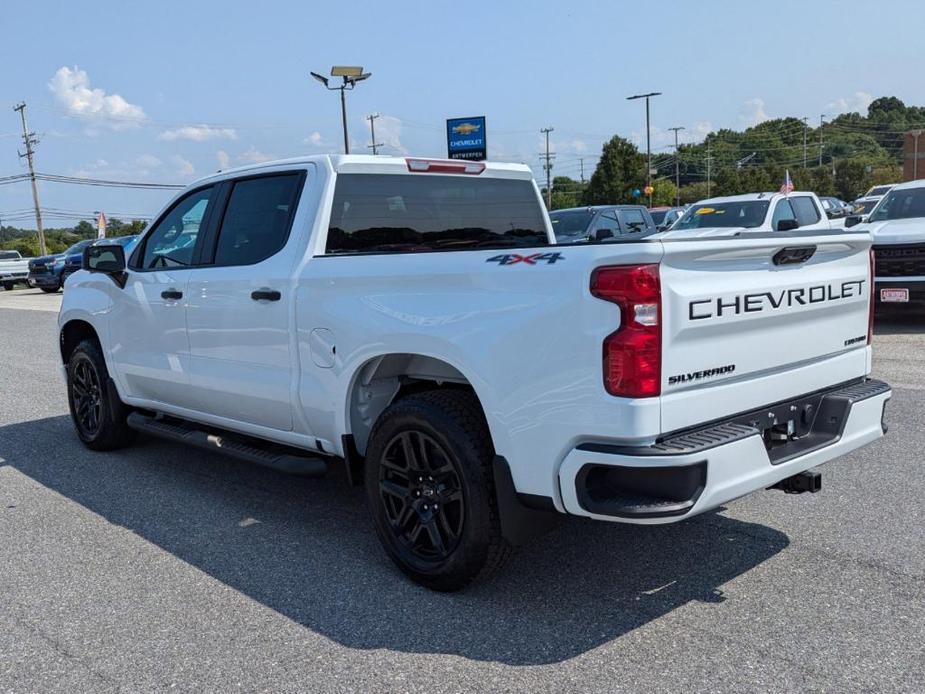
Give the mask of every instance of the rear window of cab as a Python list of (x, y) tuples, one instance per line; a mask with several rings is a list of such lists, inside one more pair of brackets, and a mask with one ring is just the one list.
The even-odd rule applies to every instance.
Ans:
[(520, 179), (478, 178), (465, 176), (382, 174), (339, 174), (337, 178), (325, 254), (384, 253), (403, 253), (549, 246), (542, 205), (532, 181)]

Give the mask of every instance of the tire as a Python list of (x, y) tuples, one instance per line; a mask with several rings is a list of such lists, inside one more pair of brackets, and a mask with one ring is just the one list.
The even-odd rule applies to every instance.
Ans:
[(129, 445), (135, 438), (136, 432), (127, 426), (126, 419), (131, 410), (115, 394), (115, 390), (109, 387), (109, 374), (99, 345), (95, 340), (85, 339), (78, 344), (69, 357), (67, 367), (67, 385), (69, 408), (76, 432), (83, 444), (93, 450), (102, 451), (113, 450)]
[(14, 289), (15, 283), (11, 282), (6, 282), (2, 285), (4, 290), (8, 291), (12, 291)]
[(434, 390), (408, 396), (396, 402), (382, 413), (372, 431), (365, 464), (365, 483), (367, 496), (376, 532), (387, 554), (404, 573), (417, 583), (437, 591), (457, 591), (497, 570), (511, 553), (512, 547), (502, 538), (492, 470), (494, 452), (489, 431), (477, 399), (471, 392), (460, 390)]
[(40, 287), (41, 290), (46, 293), (56, 293), (60, 290), (60, 286), (56, 286), (54, 287)]

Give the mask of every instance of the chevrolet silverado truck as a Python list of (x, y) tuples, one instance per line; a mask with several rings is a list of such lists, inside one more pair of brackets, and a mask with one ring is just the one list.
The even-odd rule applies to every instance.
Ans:
[(674, 237), (720, 237), (796, 230), (811, 231), (827, 231), (832, 227), (819, 198), (812, 192), (792, 192), (788, 194), (778, 193), (757, 193), (713, 198), (701, 201), (691, 206), (671, 227)]
[(633, 524), (670, 523), (686, 519), (758, 490), (817, 491), (821, 480), (816, 467), (881, 437), (889, 385), (871, 378), (871, 241), (868, 233), (800, 231), (745, 235), (732, 239), (642, 237), (634, 242), (557, 244), (531, 171), (524, 165), (355, 155), (324, 155), (256, 165), (204, 177), (171, 201), (128, 254), (116, 243), (85, 248), (83, 269), (70, 276), (59, 316), (60, 353), (75, 433), (88, 448), (101, 451), (127, 446), (138, 431), (177, 441), (187, 456), (202, 447), (290, 473), (319, 476), (338, 466), (349, 482), (364, 485), (372, 523), (387, 554), (412, 579), (437, 590), (457, 590), (498, 567), (512, 548), (565, 514)]
[(875, 295), (880, 309), (909, 307), (919, 311), (925, 304), (925, 181), (919, 180), (893, 186), (867, 215), (854, 215), (846, 218), (845, 223), (850, 229), (870, 231), (873, 239), (873, 251), (875, 259)]
[(3, 289), (8, 291), (14, 289), (16, 284), (27, 284), (28, 268), (28, 259), (23, 258), (19, 252), (14, 250), (0, 250), (0, 285)]

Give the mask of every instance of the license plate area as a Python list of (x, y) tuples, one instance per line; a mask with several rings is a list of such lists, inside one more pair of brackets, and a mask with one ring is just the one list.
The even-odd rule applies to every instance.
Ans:
[(880, 300), (884, 303), (905, 303), (909, 301), (909, 292), (908, 288), (882, 288), (880, 291)]

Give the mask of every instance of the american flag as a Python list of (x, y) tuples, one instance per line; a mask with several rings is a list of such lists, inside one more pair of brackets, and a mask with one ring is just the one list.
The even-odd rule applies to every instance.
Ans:
[(780, 189), (780, 193), (787, 194), (793, 192), (794, 186), (791, 178), (788, 170), (785, 170), (785, 178), (783, 183)]

